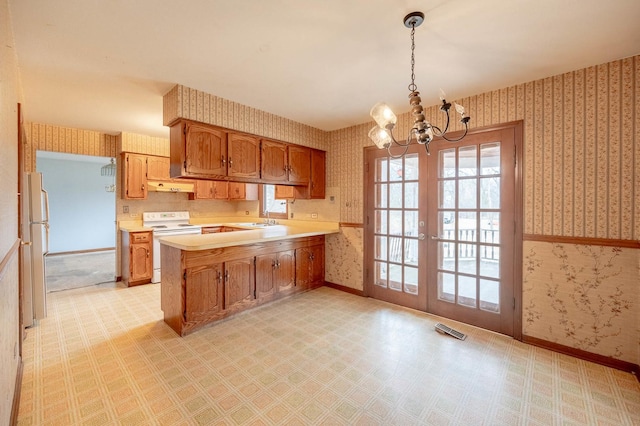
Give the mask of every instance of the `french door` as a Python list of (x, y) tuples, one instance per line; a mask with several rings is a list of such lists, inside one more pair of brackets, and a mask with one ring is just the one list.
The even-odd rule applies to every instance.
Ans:
[(416, 309), (426, 310), (426, 299), (425, 237), (426, 227), (424, 209), (422, 201), (426, 198), (425, 186), (420, 184), (422, 175), (426, 179), (426, 167), (422, 147), (412, 146), (403, 158), (395, 159), (389, 157), (386, 150), (368, 150), (366, 154), (368, 182), (365, 196), (368, 215), (365, 234), (366, 262), (371, 266), (367, 268), (368, 296)]
[(416, 145), (401, 159), (392, 159), (385, 150), (366, 150), (365, 233), (365, 290), (369, 296), (513, 336), (514, 332), (514, 307), (517, 301), (515, 260), (519, 254), (516, 243), (517, 219), (521, 197), (516, 191), (516, 139), (521, 127), (517, 125), (469, 134), (462, 142), (452, 143), (441, 140), (432, 142), (430, 146), (431, 155), (427, 156), (422, 147)]

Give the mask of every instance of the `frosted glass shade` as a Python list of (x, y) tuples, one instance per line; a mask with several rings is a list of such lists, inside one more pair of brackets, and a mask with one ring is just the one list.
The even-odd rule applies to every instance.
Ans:
[(388, 147), (391, 143), (391, 138), (387, 130), (383, 128), (376, 126), (369, 131), (368, 135), (377, 147), (381, 149)]
[(396, 124), (397, 118), (390, 108), (385, 103), (379, 102), (371, 109), (370, 114), (371, 116), (382, 129), (387, 128), (391, 123), (392, 127)]
[(464, 115), (465, 111), (465, 108), (461, 105), (455, 102), (454, 101), (454, 106), (456, 110), (461, 116)]

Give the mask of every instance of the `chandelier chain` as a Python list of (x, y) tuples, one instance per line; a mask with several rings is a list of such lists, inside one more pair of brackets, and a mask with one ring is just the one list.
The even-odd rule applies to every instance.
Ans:
[(411, 83), (408, 87), (409, 92), (413, 92), (417, 90), (417, 87), (415, 83), (415, 75), (414, 71), (415, 63), (415, 59), (414, 55), (415, 45), (414, 37), (415, 31), (415, 22), (412, 23), (411, 38)]

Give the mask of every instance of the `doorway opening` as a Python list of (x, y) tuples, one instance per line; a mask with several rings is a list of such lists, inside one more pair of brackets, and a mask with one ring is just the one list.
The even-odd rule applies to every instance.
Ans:
[(42, 182), (49, 195), (49, 241), (46, 259), (45, 279), (47, 292), (52, 292), (111, 282), (115, 282), (116, 272), (115, 244), (116, 237), (115, 218), (115, 173), (111, 174), (108, 166), (111, 162), (111, 158), (42, 151), (36, 151), (36, 171), (42, 174)]

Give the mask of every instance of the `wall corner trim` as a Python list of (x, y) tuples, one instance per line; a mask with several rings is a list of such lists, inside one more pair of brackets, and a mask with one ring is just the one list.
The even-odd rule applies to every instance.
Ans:
[(325, 281), (324, 285), (327, 287), (348, 293), (359, 296), (364, 297), (366, 297), (364, 291), (356, 289), (342, 285), (329, 282)]

